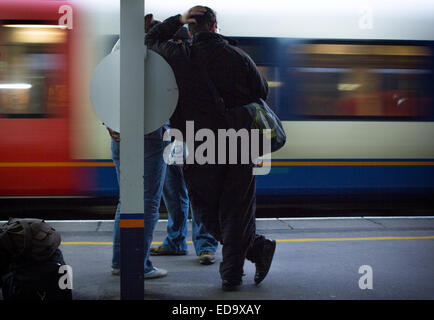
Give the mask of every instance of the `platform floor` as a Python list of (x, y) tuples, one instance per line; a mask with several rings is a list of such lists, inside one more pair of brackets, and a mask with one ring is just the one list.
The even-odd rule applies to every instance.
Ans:
[[(254, 285), (253, 278), (255, 267), (246, 260), (244, 283), (239, 292), (222, 292), (218, 270), (221, 259), (221, 245), (217, 252), (217, 262), (210, 266), (201, 266), (189, 240), (189, 254), (185, 256), (160, 256), (150, 258), (155, 266), (169, 270), (167, 277), (145, 281), (145, 299), (214, 300), (238, 300), (349, 299), (434, 299), (434, 217), (354, 217), (350, 218), (298, 218), (257, 220), (257, 232), (277, 240), (277, 248), (269, 275), (259, 286)], [(62, 234), (62, 250), (66, 261), (73, 269), (73, 299), (108, 300), (120, 298), (120, 276), (113, 276), (110, 271), (113, 221), (98, 221), (47, 221)], [(367, 274), (359, 272), (359, 268), (366, 265), (372, 267), (372, 289), (360, 289), (359, 279)], [(167, 221), (158, 222), (153, 241), (158, 244), (164, 240)], [(192, 237), (189, 231), (188, 240)]]

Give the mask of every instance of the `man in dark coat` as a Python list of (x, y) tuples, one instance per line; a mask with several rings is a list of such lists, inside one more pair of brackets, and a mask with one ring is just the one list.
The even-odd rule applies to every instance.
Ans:
[[(252, 59), (244, 52), (235, 46), (233, 41), (216, 33), (217, 25), (215, 12), (208, 7), (196, 6), (182, 15), (173, 16), (151, 29), (146, 38), (145, 42), (149, 49), (153, 50), (163, 56), (173, 69), (179, 90), (179, 98), (177, 108), (171, 119), (171, 127), (185, 132), (186, 120), (194, 121), (194, 130), (206, 128), (217, 134), (218, 129), (243, 128), (249, 129), (249, 123), (244, 119), (228, 119), (228, 112), (223, 111), (209, 82), (214, 84), (224, 103), (223, 108), (229, 109), (239, 107), (257, 100), (261, 98), (265, 100), (268, 93), (267, 81), (262, 77)], [(256, 234), (255, 215), (255, 177), (252, 171), (253, 166), (251, 162), (247, 164), (218, 164), (214, 163), (184, 165), (184, 175), (193, 208), (204, 224), (206, 228), (223, 246), (223, 260), (220, 266), (223, 290), (235, 290), (242, 283), (243, 267), (246, 258), (256, 264), (256, 271), (254, 279), (258, 285), (267, 275), (274, 254), (276, 242)], [(191, 43), (180, 43), (170, 40), (178, 29), (186, 23), (193, 38)]]

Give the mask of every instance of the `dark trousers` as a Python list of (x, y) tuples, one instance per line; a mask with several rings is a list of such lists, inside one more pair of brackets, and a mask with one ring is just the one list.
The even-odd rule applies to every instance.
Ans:
[(241, 279), (243, 272), (243, 267), (245, 259), (256, 262), (261, 253), (265, 237), (256, 234), (255, 214), (256, 198), (255, 194), (256, 180), (252, 173), (252, 165), (205, 165), (184, 165), (184, 175), (193, 209), (211, 235), (223, 245), (222, 250), (223, 260), (220, 265), (220, 272), (222, 279), (236, 281)]

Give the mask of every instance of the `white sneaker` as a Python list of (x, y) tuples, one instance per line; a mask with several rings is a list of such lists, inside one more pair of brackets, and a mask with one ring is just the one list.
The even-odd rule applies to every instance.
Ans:
[[(167, 270), (163, 269), (159, 269), (154, 267), (154, 269), (144, 274), (144, 278), (145, 280), (150, 279), (160, 278), (166, 276), (167, 274)], [(120, 274), (120, 269), (116, 268), (112, 268), (111, 273), (113, 274), (111, 275), (119, 276)]]
[(153, 270), (150, 271), (144, 274), (144, 278), (145, 280), (159, 278), (166, 276), (168, 272), (164, 269), (159, 269), (154, 267)]

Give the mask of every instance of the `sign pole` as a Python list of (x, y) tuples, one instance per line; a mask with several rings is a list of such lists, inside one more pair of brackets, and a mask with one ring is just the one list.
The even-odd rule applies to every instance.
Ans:
[(120, 130), (121, 134), (120, 155), (120, 257), (121, 268), (120, 283), (122, 300), (144, 300), (144, 183), (143, 179), (144, 169), (144, 69), (145, 48), (144, 43), (144, 0), (120, 0), (120, 7)]

